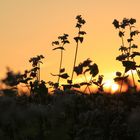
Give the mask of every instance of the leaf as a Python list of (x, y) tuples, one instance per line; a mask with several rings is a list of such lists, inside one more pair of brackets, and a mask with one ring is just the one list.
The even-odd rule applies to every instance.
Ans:
[(61, 50), (65, 50), (64, 47), (57, 47), (52, 50), (55, 50), (60, 49)]
[(82, 65), (84, 66), (82, 67), (86, 67), (90, 65), (92, 61), (88, 58), (87, 60), (83, 61)]
[(91, 84), (87, 82), (82, 82), (81, 81), (80, 86), (86, 86), (84, 85), (89, 86), (91, 85)]
[(121, 28), (124, 28), (129, 25), (129, 20), (130, 19), (124, 18), (121, 24)]
[(129, 42), (132, 42), (134, 40), (131, 38), (126, 40)]
[(137, 30), (133, 31), (131, 31), (130, 36), (132, 37), (139, 34), (140, 32)]
[(89, 66), (90, 72), (90, 73), (94, 78), (99, 72), (98, 65), (95, 63), (94, 64)]
[(93, 80), (93, 84), (97, 85), (98, 87), (99, 85), (99, 83), (94, 81)]
[(78, 23), (76, 25), (77, 28), (81, 28), (82, 25)]
[(53, 41), (52, 44), (52, 46), (57, 45), (59, 45), (59, 41)]
[(121, 77), (122, 73), (120, 72), (116, 72), (116, 76)]
[(127, 51), (127, 47), (121, 46), (119, 49), (119, 51), (124, 52), (122, 51)]
[(62, 74), (58, 76), (64, 79), (66, 79), (70, 76), (66, 73)]
[(101, 86), (103, 79), (104, 76), (103, 75), (99, 75), (98, 77), (98, 81), (97, 81)]
[(33, 79), (31, 78), (27, 78), (24, 80), (20, 80), (21, 83), (23, 83), (27, 84), (28, 82), (29, 81)]
[(122, 61), (122, 63), (125, 68), (125, 72), (129, 71), (130, 70), (135, 70), (136, 68), (136, 62), (130, 61)]
[(81, 35), (85, 35), (87, 33), (84, 31), (79, 31), (80, 36)]
[(135, 22), (136, 24), (136, 19), (131, 18), (129, 21), (129, 22), (132, 26)]
[(74, 39), (76, 42), (77, 44), (79, 40), (79, 37), (74, 37)]
[(83, 73), (83, 68), (82, 64), (77, 65), (79, 66), (74, 67), (74, 72), (76, 72), (77, 76)]
[(67, 44), (71, 43), (67, 40), (66, 40), (61, 43)]
[(65, 68), (63, 68), (60, 70), (60, 74), (61, 73), (65, 72)]
[(124, 36), (124, 32), (120, 31), (119, 32), (119, 37), (123, 37)]
[(76, 16), (76, 20), (77, 19), (79, 24), (85, 24), (86, 23), (84, 19), (83, 20), (81, 15), (77, 15), (79, 16)]
[(138, 48), (138, 46), (134, 44), (130, 47), (134, 49), (137, 48)]
[(82, 44), (83, 40), (83, 37), (74, 37), (74, 40), (78, 43), (79, 40)]
[(84, 38), (83, 37), (79, 37), (80, 42), (82, 43)]
[(119, 55), (117, 58), (116, 56), (116, 60), (120, 61), (125, 60), (128, 56), (128, 54), (123, 54)]
[(67, 80), (67, 83), (72, 84), (72, 80)]
[(127, 79), (129, 75), (122, 77), (116, 77), (115, 76), (114, 81), (117, 82), (123, 81)]
[(134, 58), (136, 56), (140, 56), (140, 52), (132, 52), (131, 58)]
[(120, 27), (118, 19), (117, 21), (115, 18), (112, 24), (115, 26), (116, 29)]
[(30, 78), (31, 77), (35, 78), (37, 75), (37, 73), (35, 72), (31, 72), (30, 74)]
[(80, 88), (80, 85), (78, 84), (73, 84), (72, 87), (76, 88)]
[(37, 67), (32, 68), (30, 71), (35, 72), (36, 72), (41, 68)]

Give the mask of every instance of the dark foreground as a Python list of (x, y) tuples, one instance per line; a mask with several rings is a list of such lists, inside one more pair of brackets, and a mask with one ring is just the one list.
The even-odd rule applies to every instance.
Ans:
[(120, 95), (100, 94), (84, 95), (72, 93), (58, 93), (60, 94), (49, 95), (42, 97), (38, 96), (34, 97), (27, 97), (25, 96), (19, 97), (13, 96), (15, 97), (4, 96), (6, 97), (0, 97), (0, 140), (140, 140), (140, 93), (133, 94), (125, 93)]

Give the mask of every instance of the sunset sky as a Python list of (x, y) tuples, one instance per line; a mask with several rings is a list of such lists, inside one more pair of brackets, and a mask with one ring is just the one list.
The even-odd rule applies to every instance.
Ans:
[[(118, 49), (121, 45), (121, 41), (119, 37), (117, 31), (112, 24), (113, 20), (116, 19), (121, 20), (125, 17), (130, 18), (132, 17), (137, 19), (136, 27), (140, 30), (140, 0), (0, 0), (0, 67), (0, 78), (2, 78), (6, 71), (6, 67), (9, 66), (13, 70), (22, 72), (26, 69), (32, 68), (28, 62), (31, 57), (41, 54), (45, 56), (41, 70), (41, 78), (47, 81), (52, 80), (57, 80), (49, 74), (51, 73), (58, 73), (60, 53), (59, 51), (52, 51), (53, 48), (51, 44), (52, 41), (57, 40), (57, 37), (65, 33), (69, 34), (69, 40), (71, 43), (66, 46), (66, 50), (64, 54), (64, 58), (63, 67), (65, 67), (67, 72), (71, 75), (73, 63), (75, 48), (75, 43), (73, 39), (77, 32), (77, 30), (75, 27), (76, 21), (75, 17), (80, 14), (86, 20), (86, 24), (83, 26), (83, 30), (87, 32), (84, 38), (84, 42), (79, 48), (77, 63), (78, 64), (85, 59), (90, 58), (99, 65), (100, 73), (104, 75), (106, 79), (110, 79), (116, 71), (124, 71), (121, 63), (115, 60), (119, 53)], [(140, 45), (140, 34), (138, 39), (137, 36), (135, 43)], [(140, 59), (137, 59), (137, 62), (140, 62)], [(140, 47), (138, 50), (140, 51)]]

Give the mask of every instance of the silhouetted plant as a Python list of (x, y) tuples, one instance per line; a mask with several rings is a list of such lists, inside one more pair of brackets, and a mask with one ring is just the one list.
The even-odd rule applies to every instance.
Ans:
[(11, 86), (11, 87), (15, 86), (19, 84), (21, 78), (21, 74), (19, 73), (15, 73), (9, 68), (7, 68), (7, 71), (6, 76), (3, 80), (2, 78), (2, 82), (6, 84), (7, 86)]
[(70, 84), (73, 80), (74, 71), (75, 67), (77, 58), (78, 49), (79, 45), (79, 43), (82, 43), (84, 38), (83, 37), (84, 34), (85, 36), (86, 32), (81, 30), (83, 25), (87, 22), (81, 17), (83, 16), (79, 15), (77, 16), (76, 17), (77, 21), (76, 28), (78, 28), (78, 34), (75, 38), (74, 36), (74, 39), (76, 43), (76, 47), (74, 61), (72, 73), (71, 77), (71, 81)]
[(92, 83), (96, 85), (98, 88), (98, 92), (104, 92), (104, 88), (103, 87), (105, 83), (103, 83), (103, 78), (104, 76), (103, 75), (99, 75), (98, 78), (98, 80), (92, 80)]
[[(139, 77), (139, 71), (136, 69), (139, 67), (136, 63), (135, 58), (136, 56), (140, 56), (140, 52), (135, 51), (138, 47), (138, 45), (132, 43), (134, 40), (134, 36), (138, 35), (140, 33), (137, 29), (136, 31), (135, 28), (134, 24), (136, 23), (136, 19), (131, 18), (129, 19), (125, 18), (121, 21), (123, 22), (119, 22), (119, 21), (115, 19), (113, 22), (114, 27), (119, 30), (119, 37), (121, 38), (122, 44), (120, 48), (119, 47), (119, 51), (121, 51), (121, 56), (120, 54), (117, 58), (116, 56), (116, 60), (121, 61), (123, 65), (125, 68), (125, 69), (124, 73), (122, 77), (125, 77), (125, 73), (129, 71), (130, 70), (132, 75), (133, 83), (133, 87), (136, 92), (136, 87), (134, 75), (132, 70), (136, 70)], [(128, 27), (129, 33), (129, 37), (127, 38), (128, 46), (126, 46), (125, 42), (124, 44), (124, 39), (126, 31), (127, 31), (127, 27)], [(120, 88), (120, 92), (121, 92), (123, 84), (124, 78), (120, 78), (122, 79), (122, 82)]]
[[(88, 87), (89, 92), (91, 93), (91, 91), (89, 87), (91, 84), (92, 86), (92, 80), (99, 72), (98, 65), (96, 63), (92, 63), (92, 59), (91, 61), (89, 58), (87, 59), (82, 62), (77, 66), (74, 67), (74, 71), (77, 75), (77, 76), (82, 74), (83, 76), (84, 74), (85, 81), (80, 83), (80, 86), (85, 86), (86, 84), (85, 92)], [(86, 74), (87, 76), (87, 72), (89, 76), (90, 74), (91, 76), (90, 80), (88, 80)]]
[(38, 55), (35, 57), (30, 58), (29, 62), (32, 63), (32, 67), (33, 67), (30, 72), (30, 76), (32, 77), (36, 77), (37, 80), (40, 81), (40, 63), (42, 63), (42, 61), (40, 60), (44, 59), (44, 56), (42, 55)]
[[(68, 40), (68, 34), (64, 34), (63, 36), (59, 36), (58, 38), (59, 40), (58, 41), (54, 41), (52, 42), (52, 46), (56, 45), (54, 46), (57, 46), (52, 50), (60, 50), (61, 52), (60, 60), (59, 73), (60, 74), (56, 75), (51, 74), (54, 76), (58, 76), (58, 80), (57, 83), (59, 87), (60, 78), (68, 79), (67, 78), (69, 77), (67, 73), (63, 73), (65, 72), (65, 68), (62, 68), (63, 56), (63, 52), (65, 49), (64, 48), (65, 44), (70, 43)], [(56, 85), (55, 87), (57, 87)]]

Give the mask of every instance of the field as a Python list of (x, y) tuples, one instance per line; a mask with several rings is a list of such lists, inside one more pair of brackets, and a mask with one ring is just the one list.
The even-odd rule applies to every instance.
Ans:
[(33, 96), (4, 96), (0, 97), (0, 113), (1, 111), (0, 120), (0, 139), (5, 140), (54, 140), (58, 139), (65, 140), (92, 140), (90, 139), (99, 140), (139, 140), (140, 138), (140, 93), (131, 94), (127, 93), (115, 94), (106, 94), (108, 93), (101, 94), (99, 93), (87, 95), (74, 91), (68, 90), (70, 91), (61, 92), (50, 95), (47, 94), (42, 97), (37, 95)]

